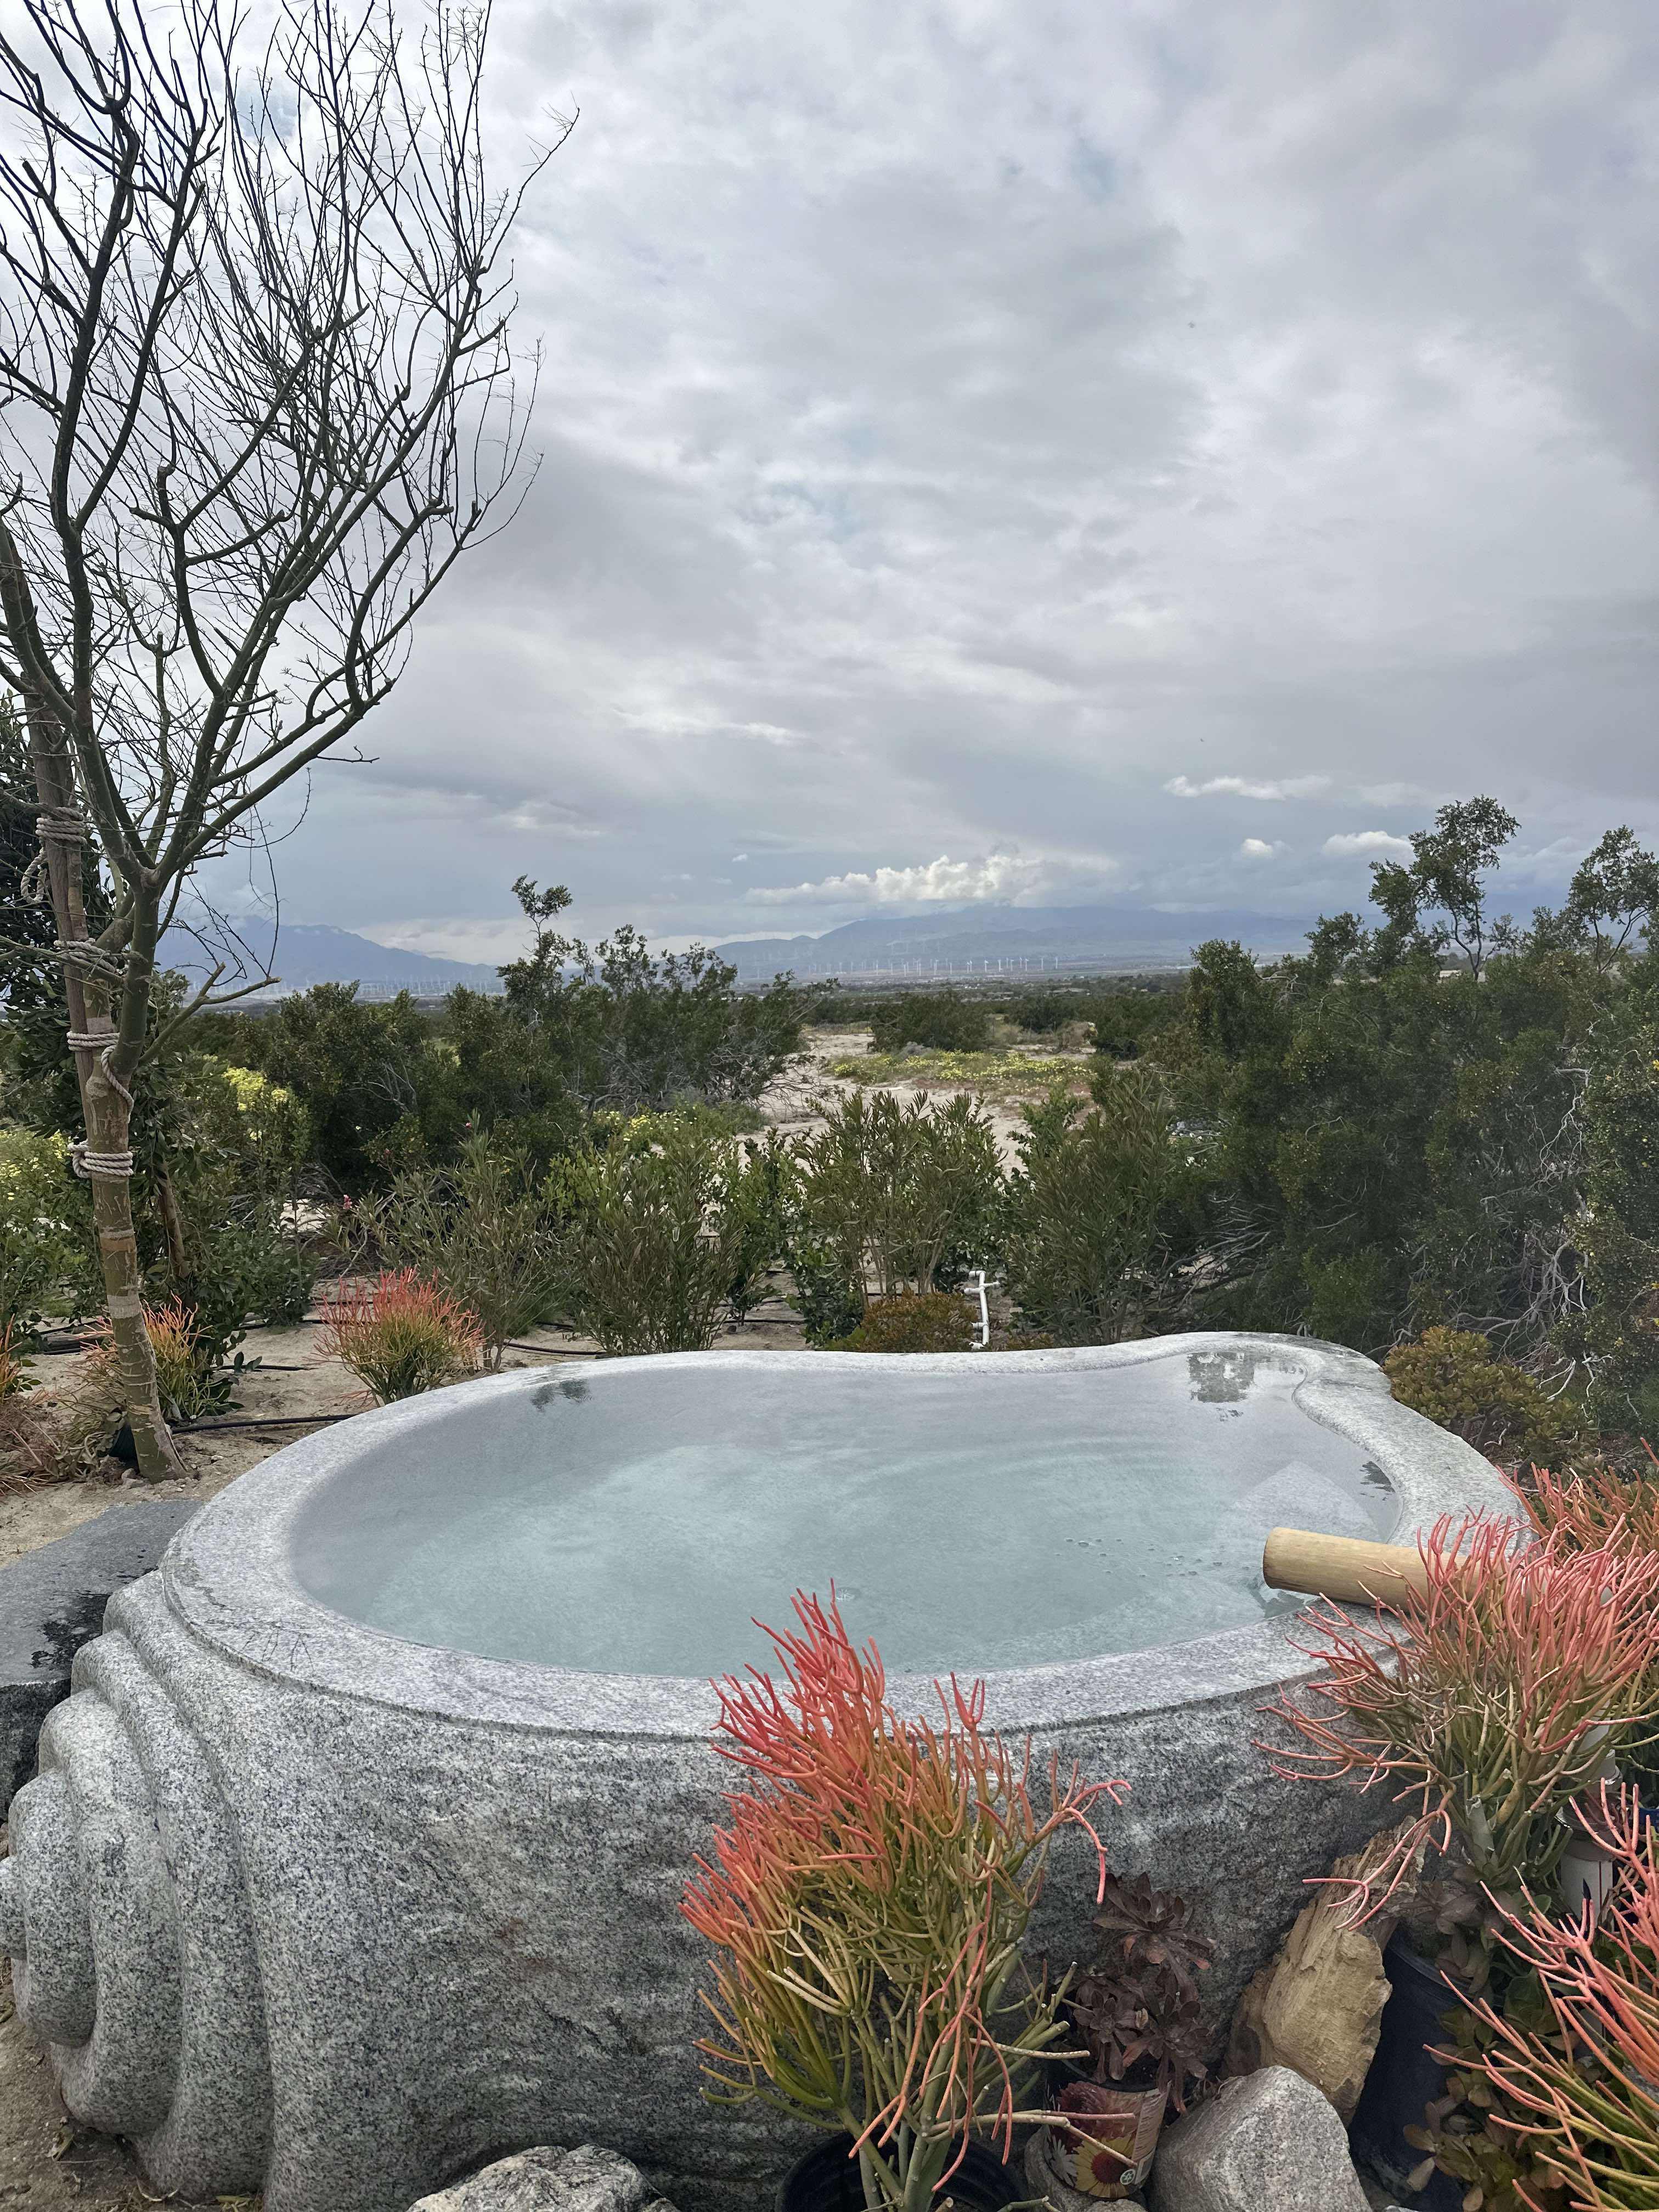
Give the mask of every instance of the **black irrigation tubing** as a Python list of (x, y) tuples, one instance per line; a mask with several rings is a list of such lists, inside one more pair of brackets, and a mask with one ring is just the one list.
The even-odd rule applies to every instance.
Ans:
[(353, 1417), (347, 1413), (327, 1413), (311, 1416), (257, 1418), (240, 1419), (178, 1422), (170, 1425), (174, 1434), (271, 1428), (307, 1427), (334, 1423)]

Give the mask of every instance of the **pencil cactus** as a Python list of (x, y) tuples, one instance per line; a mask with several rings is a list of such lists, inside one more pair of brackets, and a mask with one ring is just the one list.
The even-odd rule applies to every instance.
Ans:
[(1047, 1811), (1032, 1802), (1030, 1742), (1018, 1753), (984, 1727), (984, 1683), (938, 1685), (938, 1721), (902, 1719), (888, 1701), (878, 1651), (850, 1644), (832, 1595), (829, 1605), (797, 1595), (798, 1631), (769, 1631), (781, 1672), (717, 1684), (722, 1711), (714, 1747), (743, 1772), (744, 1786), (728, 1795), (729, 1820), (685, 1890), (682, 1911), (714, 1948), (713, 2035), (702, 2041), (708, 2094), (715, 2102), (757, 2100), (853, 2137), (867, 2206), (920, 2212), (959, 2163), (970, 2130), (984, 2129), (1009, 2150), (1024, 2067), (1063, 2034), (1057, 1990), (1022, 1988), (1019, 1952), (1051, 1840), (1065, 1827), (1082, 1829), (1106, 1868), (1091, 1813), (1103, 1797), (1120, 1798), (1122, 1783), (1088, 1784), (1051, 1765)]
[(1522, 1909), (1506, 1913), (1499, 1934), (1506, 1948), (1539, 1978), (1552, 2019), (1545, 2027), (1518, 2023), (1486, 2003), (1477, 2008), (1483, 2032), (1480, 2064), (1495, 2094), (1523, 2118), (1521, 2132), (1539, 2164), (1564, 2187), (1576, 2212), (1654, 2212), (1659, 2206), (1659, 1869), (1654, 1827), (1632, 1792), (1604, 1793), (1599, 1839), (1614, 1853), (1619, 1879), (1600, 1915), (1587, 1903), (1577, 1918), (1558, 1922), (1529, 1899)]
[(1420, 1844), (1457, 1845), (1475, 1884), (1501, 1902), (1552, 1879), (1570, 1836), (1557, 1815), (1597, 1777), (1609, 1749), (1648, 1735), (1659, 1644), (1659, 1557), (1609, 1547), (1577, 1551), (1553, 1539), (1522, 1549), (1510, 1522), (1442, 1522), (1419, 1541), (1427, 1587), (1378, 1608), (1374, 1629), (1332, 1607), (1316, 1615), (1322, 1634), (1311, 1651), (1327, 1668), (1320, 1680), (1270, 1707), (1296, 1741), (1272, 1747), (1279, 1771), (1389, 1786), (1415, 1813), (1401, 1827), (1399, 1844), (1356, 1893), (1362, 1914), (1389, 1896)]

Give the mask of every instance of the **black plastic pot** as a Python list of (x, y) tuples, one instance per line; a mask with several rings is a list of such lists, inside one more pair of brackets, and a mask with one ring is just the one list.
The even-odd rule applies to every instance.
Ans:
[[(848, 2155), (852, 2138), (840, 2134), (815, 2147), (793, 2166), (778, 2187), (776, 2212), (866, 2212), (859, 2162)], [(1030, 2191), (1018, 2176), (981, 2143), (969, 2142), (964, 2160), (934, 2201), (940, 2207), (948, 2196), (963, 2212), (1002, 2212), (1002, 2208), (1028, 2197)]]
[[(1355, 2156), (1372, 2166), (1390, 2188), (1401, 2191), (1406, 2177), (1425, 2155), (1405, 2138), (1405, 2128), (1424, 2124), (1425, 2106), (1444, 2094), (1446, 2070), (1425, 2046), (1444, 2045), (1448, 2039), (1442, 2016), (1457, 2004), (1457, 1989), (1395, 1934), (1384, 1950), (1383, 1963), (1392, 1990), (1382, 2014), (1377, 2046), (1349, 2132)], [(1409, 2199), (1417, 2212), (1459, 2212), (1467, 2185), (1437, 2170), (1425, 2189)]]

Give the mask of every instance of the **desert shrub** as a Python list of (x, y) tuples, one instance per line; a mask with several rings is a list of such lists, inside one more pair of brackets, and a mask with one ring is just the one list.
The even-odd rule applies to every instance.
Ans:
[(968, 1352), (975, 1347), (977, 1316), (960, 1293), (931, 1292), (902, 1292), (892, 1297), (869, 1300), (859, 1325), (829, 1348), (842, 1351), (877, 1353), (920, 1353)]
[(386, 1191), (359, 1204), (341, 1217), (341, 1233), (349, 1249), (390, 1269), (411, 1272), (442, 1288), (476, 1317), (482, 1334), (485, 1365), (495, 1370), (506, 1342), (548, 1319), (557, 1294), (560, 1263), (557, 1209), (535, 1174), (530, 1156), (479, 1135), (465, 1139), (453, 1167), (413, 1167), (397, 1176)]
[(653, 956), (639, 932), (627, 927), (593, 947), (560, 934), (553, 922), (570, 902), (562, 885), (542, 889), (521, 878), (513, 888), (535, 932), (531, 952), (501, 969), (503, 989), (494, 1025), (520, 1038), (523, 1048), (556, 1069), (568, 1095), (587, 1110), (664, 1111), (694, 1101), (713, 1105), (751, 1100), (800, 1046), (802, 1027), (813, 998), (783, 976), (760, 991), (738, 991), (736, 969), (699, 945), (682, 953)]
[(325, 1300), (325, 1325), (319, 1346), (325, 1356), (337, 1356), (366, 1386), (379, 1403), (385, 1404), (438, 1389), (477, 1370), (484, 1346), (478, 1319), (441, 1285), (405, 1267), (331, 1293)]
[(1005, 1277), (1024, 1328), (1064, 1344), (1111, 1343), (1167, 1327), (1183, 1295), (1182, 1270), (1194, 1251), (1194, 1175), (1184, 1147), (1177, 1140), (1166, 1101), (1155, 1082), (1138, 1071), (1125, 1071), (1097, 1091), (1104, 1102), (1087, 1109), (1064, 1092), (1025, 1112), (1018, 1170), (1011, 1181)]
[(1476, 1333), (1441, 1327), (1428, 1328), (1416, 1342), (1396, 1346), (1382, 1361), (1396, 1400), (1464, 1438), (1489, 1458), (1513, 1466), (1528, 1462), (1551, 1465), (1559, 1454), (1568, 1425), (1566, 1414), (1534, 1378), (1513, 1362), (1496, 1354), (1486, 1340)]
[(577, 1324), (611, 1354), (708, 1349), (741, 1267), (750, 1227), (732, 1189), (744, 1170), (732, 1146), (711, 1143), (694, 1127), (667, 1115), (613, 1131), (611, 1143), (583, 1146), (556, 1164), (550, 1182), (562, 1212), (566, 1290)]
[(895, 1053), (908, 1043), (951, 1051), (983, 1051), (992, 1039), (994, 1012), (989, 1006), (948, 989), (933, 992), (906, 992), (880, 1002), (872, 1012), (872, 1048), (880, 1053)]
[(356, 1192), (383, 1182), (394, 1165), (445, 1149), (459, 1130), (454, 1062), (434, 1048), (434, 1024), (404, 993), (382, 1004), (361, 1001), (355, 984), (325, 983), (286, 997), (270, 1011), (222, 1018), (202, 1033), (234, 1066), (263, 1073), (294, 1097), (306, 1119), (307, 1156), (334, 1186)]
[(866, 1304), (860, 1262), (809, 1234), (798, 1218), (792, 1218), (783, 1253), (793, 1288), (790, 1302), (800, 1314), (807, 1345), (822, 1349), (843, 1340), (860, 1323)]
[(733, 1154), (726, 1184), (726, 1208), (734, 1229), (733, 1274), (726, 1290), (726, 1301), (734, 1321), (741, 1325), (766, 1293), (769, 1271), (782, 1255), (787, 1233), (783, 1197), (789, 1162), (782, 1140), (775, 1134), (764, 1145), (744, 1145)]
[(887, 1093), (855, 1093), (840, 1103), (822, 1127), (798, 1139), (787, 1197), (792, 1273), (796, 1253), (858, 1293), (860, 1305), (868, 1289), (883, 1297), (944, 1287), (994, 1251), (1000, 1232), (1003, 1182), (993, 1129), (987, 1115), (965, 1095), (937, 1105), (924, 1096), (903, 1103)]
[(88, 1240), (88, 1215), (86, 1201), (70, 1180), (64, 1140), (21, 1129), (0, 1130), (0, 1327), (15, 1330), (21, 1340), (53, 1305), (70, 1303), (64, 1291)]

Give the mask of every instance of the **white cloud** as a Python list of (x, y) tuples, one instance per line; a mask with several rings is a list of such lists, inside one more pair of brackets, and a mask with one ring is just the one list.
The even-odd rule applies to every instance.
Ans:
[(1103, 890), (1116, 873), (1116, 864), (1108, 860), (1074, 860), (1003, 853), (957, 861), (945, 854), (930, 863), (842, 873), (793, 885), (750, 889), (744, 896), (753, 904), (870, 907), (995, 902), (1034, 903), (1069, 892), (1074, 896)]
[[(1526, 836), (1588, 848), (1611, 822), (1659, 833), (1650, 714), (1659, 665), (1659, 455), (1652, 434), (1651, 333), (1659, 313), (1659, 37), (1653, 0), (1362, 9), (1346, 0), (1088, 7), (727, 0), (721, 7), (498, 0), (486, 87), (496, 182), (510, 180), (551, 106), (580, 105), (582, 121), (537, 187), (514, 251), (518, 341), (546, 349), (531, 442), (546, 456), (521, 514), (448, 580), (417, 627), (411, 674), (363, 732), (374, 766), (319, 771), (301, 834), (276, 848), (285, 913), (313, 921), (510, 916), (514, 875), (570, 883), (583, 935), (633, 919), (659, 937), (731, 934), (786, 911), (744, 902), (744, 879), (806, 885), (799, 927), (821, 926), (828, 900), (1009, 895), (917, 880), (902, 856), (1110, 848), (1134, 857), (1115, 890), (1200, 906), (1257, 887), (1299, 914), (1328, 896), (1328, 829), (1422, 827), (1442, 800), (1487, 790), (1522, 816)], [(1237, 853), (1244, 820), (1282, 820), (1323, 793), (1330, 815), (1253, 873)], [(1087, 896), (1066, 874), (1017, 897)]]
[(1261, 801), (1280, 801), (1314, 796), (1328, 788), (1331, 780), (1328, 775), (1317, 774), (1285, 779), (1255, 780), (1229, 775), (1217, 775), (1198, 783), (1181, 774), (1164, 783), (1165, 791), (1180, 798), (1193, 799), (1218, 795), (1236, 796)]
[(1347, 857), (1364, 855), (1411, 859), (1413, 849), (1408, 840), (1381, 830), (1372, 830), (1360, 832), (1335, 834), (1327, 838), (1322, 848), (1325, 854), (1334, 857)]
[(1276, 844), (1253, 836), (1243, 839), (1239, 848), (1240, 856), (1248, 860), (1259, 860), (1273, 858), (1280, 848)]

